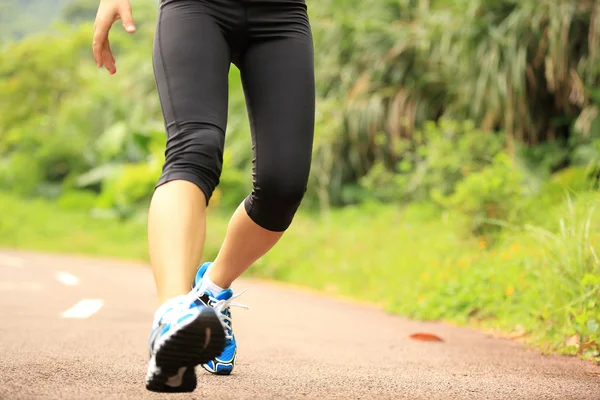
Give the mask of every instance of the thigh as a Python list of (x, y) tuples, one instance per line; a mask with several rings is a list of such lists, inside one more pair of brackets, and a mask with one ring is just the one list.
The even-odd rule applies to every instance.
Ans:
[[(298, 19), (291, 21), (279, 17), (280, 27), (273, 29), (274, 24), (266, 24), (269, 28), (269, 32), (263, 31), (261, 35), (251, 35), (250, 42), (240, 65), (244, 89), (246, 97), (253, 137), (255, 190), (266, 189), (265, 185), (289, 185), (295, 187), (306, 184), (310, 169), (314, 131), (315, 107), (314, 59), (312, 38), (306, 16), (301, 15)], [(256, 23), (260, 26), (260, 20)]]
[(228, 82), (228, 74), (230, 62), (230, 49), (222, 31), (215, 19), (201, 2), (196, 0), (163, 1), (159, 12), (153, 50), (153, 60), (155, 77), (169, 139), (185, 129), (186, 125), (213, 125), (225, 133), (227, 118)]

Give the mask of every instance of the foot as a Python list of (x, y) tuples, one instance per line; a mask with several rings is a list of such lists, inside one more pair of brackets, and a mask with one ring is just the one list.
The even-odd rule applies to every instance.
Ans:
[(146, 387), (149, 391), (160, 392), (192, 392), (196, 387), (196, 382), (195, 366), (210, 361), (223, 352), (225, 341), (225, 333), (221, 322), (214, 310), (194, 300), (199, 296), (193, 291), (189, 295), (176, 298), (168, 301), (157, 310), (150, 338), (150, 360), (146, 380)]
[[(227, 375), (231, 374), (235, 365), (237, 352), (237, 345), (235, 337), (232, 330), (232, 324), (230, 308), (232, 306), (247, 308), (246, 306), (231, 302), (244, 292), (234, 296), (232, 289), (227, 289), (216, 296), (208, 291), (200, 294), (199, 300), (205, 305), (214, 309), (221, 320), (225, 331), (225, 347), (221, 354), (207, 362), (202, 364), (202, 367), (209, 372), (218, 375)], [(195, 280), (195, 288), (200, 288), (204, 276), (211, 263), (205, 263), (198, 269)]]

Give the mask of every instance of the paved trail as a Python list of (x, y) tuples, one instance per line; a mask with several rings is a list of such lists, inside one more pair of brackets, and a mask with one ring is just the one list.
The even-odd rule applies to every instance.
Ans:
[[(154, 286), (150, 270), (142, 265), (16, 252), (0, 251), (0, 399), (300, 399), (600, 399), (600, 368), (573, 358), (545, 356), (526, 350), (517, 343), (488, 337), (484, 334), (440, 324), (415, 322), (391, 316), (368, 307), (342, 302), (276, 285), (244, 280), (237, 283), (233, 289), (250, 288), (238, 301), (249, 306), (250, 310), (234, 309), (234, 324), (240, 347), (237, 369), (230, 377), (211, 376), (198, 367), (199, 387), (192, 395), (160, 395), (145, 391), (144, 385), (147, 357), (146, 344), (155, 303)], [(445, 339), (445, 343), (415, 342), (407, 337), (418, 331), (432, 332)]]

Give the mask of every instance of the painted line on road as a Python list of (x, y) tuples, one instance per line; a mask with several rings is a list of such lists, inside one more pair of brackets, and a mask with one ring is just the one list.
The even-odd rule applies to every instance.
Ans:
[(99, 299), (82, 299), (72, 307), (60, 314), (62, 318), (69, 318), (84, 319), (89, 317), (100, 310), (104, 304), (104, 301)]
[(0, 266), (11, 267), (16, 268), (20, 268), (24, 266), (24, 262), (23, 258), (6, 255), (0, 254)]
[(9, 282), (5, 281), (0, 283), (0, 291), (41, 291), (43, 286), (40, 282)]
[(68, 286), (75, 286), (79, 284), (79, 278), (69, 273), (65, 272), (60, 272), (60, 271), (55, 273), (55, 279), (61, 283)]

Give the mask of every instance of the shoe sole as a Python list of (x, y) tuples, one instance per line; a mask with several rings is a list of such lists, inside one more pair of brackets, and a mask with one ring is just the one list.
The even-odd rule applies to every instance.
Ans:
[[(194, 369), (196, 365), (204, 364), (221, 354), (225, 347), (225, 332), (217, 315), (213, 310), (205, 309), (193, 321), (182, 327), (164, 342), (150, 361), (155, 363), (156, 367), (147, 381), (146, 386), (147, 390), (155, 392), (190, 392), (195, 390), (197, 382)], [(166, 382), (173, 383), (170, 385)]]
[(224, 376), (231, 375), (232, 371), (233, 370), (226, 370), (216, 371), (216, 372), (203, 365), (202, 364), (203, 369), (210, 373), (214, 375)]

